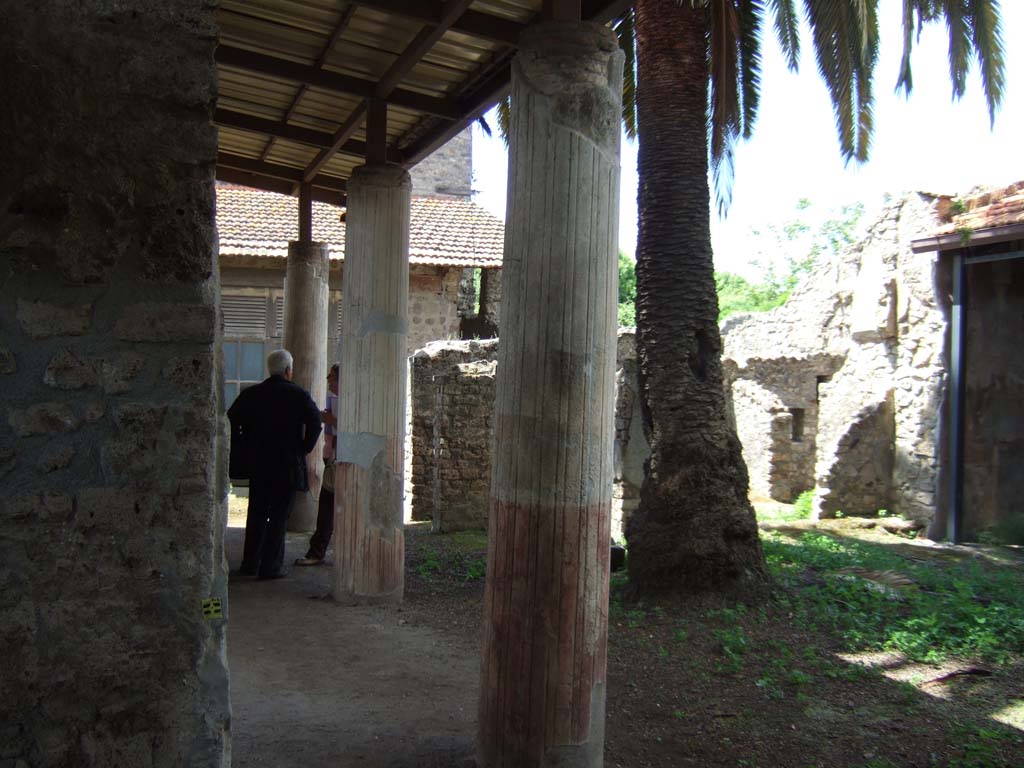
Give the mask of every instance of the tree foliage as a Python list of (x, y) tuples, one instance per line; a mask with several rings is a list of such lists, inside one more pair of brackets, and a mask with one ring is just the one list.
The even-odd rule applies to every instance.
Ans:
[(636, 275), (634, 259), (623, 252), (619, 251), (618, 260), (619, 282), (618, 305), (618, 327), (636, 327), (636, 311), (635, 307), (636, 291)]

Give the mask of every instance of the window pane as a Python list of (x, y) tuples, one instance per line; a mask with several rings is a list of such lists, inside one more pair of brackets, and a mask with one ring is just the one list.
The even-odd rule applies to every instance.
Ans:
[(232, 380), (238, 378), (238, 342), (224, 340), (223, 347), (225, 366), (225, 380)]
[(257, 381), (263, 379), (264, 362), (263, 347), (263, 343), (258, 343), (242, 342), (241, 371), (239, 378), (245, 380)]
[(224, 393), (225, 405), (225, 409), (229, 408), (238, 394), (238, 387), (237, 383), (230, 382), (225, 384)]

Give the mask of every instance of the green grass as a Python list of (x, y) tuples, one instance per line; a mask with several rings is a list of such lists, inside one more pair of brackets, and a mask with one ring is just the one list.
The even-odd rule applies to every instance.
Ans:
[[(807, 625), (835, 630), (852, 650), (897, 650), (913, 660), (933, 663), (952, 657), (974, 657), (999, 662), (1024, 653), (1024, 576), (1009, 569), (986, 568), (976, 562), (948, 563), (918, 563), (891, 553), (883, 547), (856, 541), (840, 540), (817, 533), (805, 533), (797, 542), (774, 534), (763, 537), (764, 554), (773, 573), (780, 583), (793, 587), (790, 593), (796, 619)], [(852, 567), (878, 572), (892, 571), (911, 579), (913, 586), (879, 590), (878, 583), (839, 572)]]

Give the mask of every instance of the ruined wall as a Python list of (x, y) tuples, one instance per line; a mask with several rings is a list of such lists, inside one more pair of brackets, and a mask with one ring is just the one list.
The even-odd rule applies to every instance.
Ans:
[[(801, 492), (815, 487), (815, 437), (818, 430), (819, 409), (818, 402), (819, 383), (830, 378), (841, 363), (841, 357), (823, 354), (797, 358), (745, 359), (742, 367), (734, 360), (726, 359), (723, 364), (727, 401), (742, 448), (750, 479), (750, 491), (755, 496), (792, 503)], [(770, 349), (775, 340), (766, 337), (762, 349)]]
[(431, 341), (457, 339), (459, 335), (459, 319), (457, 309), (457, 299), (460, 270), (453, 268), (444, 269), (417, 265), (410, 268), (409, 304), (408, 311), (408, 347), (410, 355)]
[[(771, 312), (730, 318), (722, 325), (725, 363), (737, 426), (751, 473), (752, 490), (768, 489), (773, 498), (790, 501), (800, 487), (817, 487), (815, 506), (818, 515), (872, 514), (883, 508), (923, 521), (934, 516), (937, 475), (936, 448), (943, 375), (943, 318), (936, 299), (933, 258), (911, 252), (911, 240), (933, 231), (937, 220), (932, 198), (910, 195), (887, 206), (859, 243), (820, 266), (795, 290), (785, 305)], [(796, 452), (784, 450), (784, 412), (803, 409), (804, 437)], [(776, 395), (763, 403), (741, 402), (749, 385), (750, 381)], [(814, 464), (811, 484), (806, 480), (810, 454)], [(790, 474), (789, 492), (783, 477)]]
[(472, 193), (472, 128), (467, 128), (415, 166), (410, 170), (413, 186), (412, 195), (417, 196), (445, 195), (463, 197), (470, 197)]
[[(494, 389), (498, 339), (479, 341), (438, 342), (427, 345), (412, 358), (411, 382), (412, 414), (412, 520), (432, 521), (434, 530), (446, 531), (486, 527), (493, 442)], [(621, 541), (623, 520), (636, 505), (648, 449), (639, 412), (634, 332), (619, 331), (616, 413), (615, 478), (612, 536)]]
[(485, 528), (487, 524), (491, 445), (493, 439), (494, 379), (497, 354), (497, 340), (481, 341), (439, 342), (428, 345), (415, 354), (411, 361), (412, 433), (412, 520), (433, 522), (433, 530), (440, 531)]
[(216, 597), (226, 611), (226, 573), (222, 545), (227, 495), (216, 340), (217, 286), (213, 180), (216, 135), (211, 120), (215, 91), (213, 5), (177, 0), (73, 3), (42, 1), (29, 4), (6, 3), (0, 45), (5, 103), (0, 115), (0, 233), (0, 388), (5, 406), (0, 419), (0, 563), (0, 658), (0, 764), (39, 768), (75, 766), (222, 766), (229, 762), (229, 706), (223, 618), (203, 600)]

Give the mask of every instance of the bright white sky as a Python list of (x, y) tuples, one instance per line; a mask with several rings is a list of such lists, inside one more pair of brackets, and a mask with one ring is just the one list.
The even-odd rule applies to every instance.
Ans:
[[(717, 269), (752, 275), (749, 262), (758, 256), (759, 245), (751, 231), (797, 218), (797, 202), (806, 196), (813, 208), (798, 217), (813, 224), (815, 215), (823, 219), (846, 203), (863, 202), (869, 212), (877, 210), (884, 195), (916, 190), (960, 194), (979, 184), (1003, 185), (1024, 179), (1024, 54), (1018, 44), (1024, 31), (1024, 0), (1005, 0), (1001, 3), (1006, 64), (1006, 85), (1003, 104), (991, 129), (975, 61), (963, 100), (952, 101), (948, 65), (948, 38), (944, 24), (929, 24), (912, 52), (914, 87), (908, 100), (894, 91), (902, 49), (901, 2), (880, 0), (881, 49), (875, 76), (875, 129), (870, 161), (866, 165), (843, 167), (827, 91), (818, 74), (809, 33), (804, 28), (799, 74), (789, 73), (779, 51), (772, 26), (766, 32), (763, 60), (761, 104), (753, 138), (737, 147), (732, 202), (727, 219), (712, 218), (712, 239)], [(508, 159), (492, 114), (487, 116), (495, 135), (490, 139), (475, 125), (473, 154), (475, 201), (504, 219)], [(623, 138), (620, 219), (620, 248), (629, 254), (636, 252), (636, 145)]]

